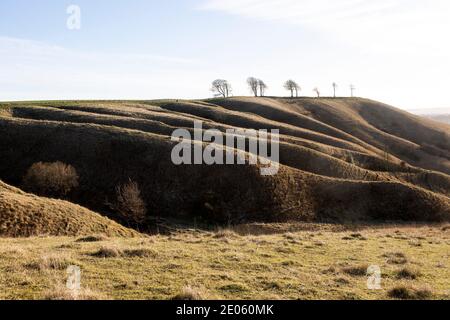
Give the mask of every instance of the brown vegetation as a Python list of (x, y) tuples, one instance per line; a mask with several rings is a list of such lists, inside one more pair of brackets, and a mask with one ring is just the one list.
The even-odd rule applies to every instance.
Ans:
[(92, 252), (92, 256), (102, 258), (116, 258), (120, 257), (131, 258), (149, 258), (154, 257), (158, 254), (155, 251), (147, 248), (129, 249), (125, 249), (114, 246), (103, 246), (93, 253)]
[(365, 264), (364, 265), (352, 266), (347, 267), (343, 268), (343, 272), (349, 275), (354, 276), (363, 276), (367, 275), (367, 270), (368, 272), (369, 265)]
[(415, 280), (421, 276), (421, 273), (419, 269), (411, 267), (405, 267), (403, 268), (397, 272), (397, 277), (400, 279)]
[(406, 300), (422, 300), (431, 299), (433, 296), (433, 290), (428, 287), (422, 287), (410, 286), (400, 285), (390, 290), (388, 294), (390, 298)]
[(117, 195), (117, 202), (116, 209), (118, 213), (121, 220), (133, 226), (138, 226), (145, 222), (146, 218), (147, 211), (145, 203), (141, 196), (141, 192), (137, 183), (130, 180), (129, 182), (121, 186), (117, 187), (116, 191)]
[(65, 164), (61, 162), (47, 163), (39, 162), (33, 164), (28, 170), (23, 180), (23, 188), (27, 191), (42, 196), (57, 198), (64, 198), (73, 190), (78, 187), (78, 180), (79, 178), (75, 169), (73, 166)]

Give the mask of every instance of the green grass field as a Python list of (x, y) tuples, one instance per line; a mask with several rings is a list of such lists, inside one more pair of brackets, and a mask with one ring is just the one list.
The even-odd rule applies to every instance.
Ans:
[[(389, 299), (393, 298), (450, 299), (450, 230), (448, 226), (381, 226), (364, 228), (306, 224), (286, 225), (253, 225), (215, 232), (194, 230), (178, 231), (171, 235), (161, 235), (132, 239), (104, 238), (79, 241), (75, 238), (62, 238), (46, 237), (22, 239), (0, 239), (0, 299), (171, 299), (175, 296), (200, 299)], [(81, 267), (81, 291), (76, 295), (65, 288), (67, 269), (71, 264)], [(366, 270), (371, 265), (379, 265), (382, 273), (382, 290), (368, 290)]]

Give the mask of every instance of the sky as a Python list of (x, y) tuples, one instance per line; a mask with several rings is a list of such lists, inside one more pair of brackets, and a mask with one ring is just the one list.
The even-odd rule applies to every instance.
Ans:
[(0, 5), (0, 101), (66, 99), (121, 99), (202, 98), (212, 97), (211, 82), (216, 78), (226, 79), (232, 84), (234, 96), (251, 95), (245, 83), (247, 77), (252, 76), (263, 79), (269, 86), (267, 95), (284, 96), (290, 94), (282, 88), (287, 79), (295, 79), (302, 88), (301, 95), (313, 96), (315, 87), (319, 88), (323, 96), (332, 95), (332, 82), (338, 83), (338, 96), (350, 96), (350, 84), (357, 86), (356, 95), (382, 101), (404, 109), (431, 113), (450, 112), (450, 100), (447, 87), (450, 82), (450, 42), (447, 37), (450, 26), (450, 0), (169, 0), (165, 1), (157, 0), (1, 0)]

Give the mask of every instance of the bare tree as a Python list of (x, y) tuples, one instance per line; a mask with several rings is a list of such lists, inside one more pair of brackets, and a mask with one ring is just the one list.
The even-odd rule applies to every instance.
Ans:
[(336, 91), (338, 87), (338, 86), (335, 82), (332, 84), (334, 93), (334, 98), (336, 98)]
[(221, 96), (225, 98), (229, 97), (229, 96), (231, 93), (231, 86), (228, 82), (227, 80), (220, 79), (216, 79), (218, 80), (213, 81), (211, 91), (217, 93), (216, 96)]
[(230, 96), (232, 92), (232, 88), (230, 83), (226, 81), (225, 81), (224, 85), (226, 97), (229, 97)]
[(319, 97), (320, 99), (320, 91), (317, 87), (312, 90), (317, 94), (318, 99)]
[(249, 88), (256, 98), (258, 95), (259, 80), (253, 77), (249, 77), (247, 80), (247, 85), (248, 83)]
[(291, 96), (293, 99), (294, 95), (294, 91), (296, 95), (296, 97), (298, 97), (298, 93), (301, 89), (301, 88), (296, 82), (292, 80), (289, 80), (285, 82), (284, 87), (287, 90), (291, 92)]
[(264, 81), (259, 79), (258, 82), (258, 84), (260, 92), (260, 96), (263, 97), (264, 97), (265, 93), (265, 91), (268, 87), (265, 83)]

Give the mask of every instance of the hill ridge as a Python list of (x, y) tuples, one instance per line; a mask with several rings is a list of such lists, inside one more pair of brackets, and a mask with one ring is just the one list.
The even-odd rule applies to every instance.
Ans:
[[(215, 221), (276, 220), (296, 219), (301, 220), (418, 220), (433, 221), (450, 220), (450, 126), (439, 126), (375, 101), (357, 98), (298, 98), (231, 98), (194, 101), (153, 101), (51, 102), (17, 103), (0, 106), (0, 148), (4, 155), (0, 160), (0, 179), (18, 186), (27, 168), (37, 161), (61, 161), (73, 165), (83, 178), (80, 204), (99, 212), (104, 212), (104, 205), (97, 200), (112, 198), (117, 185), (130, 179), (137, 181), (141, 187), (151, 215), (186, 217), (199, 215)], [(280, 173), (273, 177), (261, 177), (258, 170), (249, 166), (176, 166), (170, 162), (171, 149), (176, 144), (169, 139), (175, 128), (186, 128), (192, 133), (194, 121), (203, 121), (203, 130), (218, 129), (223, 132), (230, 128), (280, 129)]]

